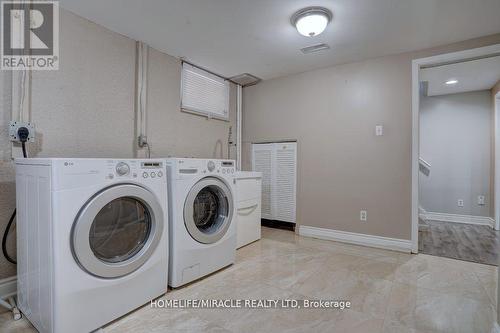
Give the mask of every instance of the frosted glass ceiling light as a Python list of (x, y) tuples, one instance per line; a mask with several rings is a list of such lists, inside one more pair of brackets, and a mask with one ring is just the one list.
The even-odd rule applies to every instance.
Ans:
[(292, 16), (291, 21), (292, 25), (294, 25), (299, 33), (304, 36), (308, 37), (312, 37), (321, 34), (326, 28), (328, 24), (332, 18), (332, 12), (326, 8), (320, 7), (307, 7), (297, 12)]
[(458, 83), (458, 80), (454, 79), (451, 79), (447, 81), (444, 83), (447, 85), (454, 85)]

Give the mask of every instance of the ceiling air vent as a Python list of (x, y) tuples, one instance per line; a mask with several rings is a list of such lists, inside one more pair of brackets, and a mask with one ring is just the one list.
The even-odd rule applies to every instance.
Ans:
[(261, 79), (255, 76), (248, 73), (242, 73), (244, 74), (237, 75), (230, 78), (229, 80), (243, 87), (251, 86), (256, 84), (260, 82), (262, 80)]
[(305, 54), (307, 54), (321, 51), (330, 49), (330, 46), (324, 43), (320, 43), (322, 44), (318, 44), (306, 47), (301, 49), (301, 51)]

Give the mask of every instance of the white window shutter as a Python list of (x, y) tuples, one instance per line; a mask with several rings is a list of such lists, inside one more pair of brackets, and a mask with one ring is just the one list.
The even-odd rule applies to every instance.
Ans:
[(197, 113), (213, 118), (228, 120), (229, 116), (229, 81), (203, 70), (183, 62), (182, 68), (181, 99), (181, 109), (185, 111)]
[(262, 173), (262, 193), (261, 200), (262, 204), (261, 206), (262, 218), (269, 219), (273, 219), (272, 204), (271, 199), (272, 195), (271, 191), (272, 183), (272, 171), (273, 149), (273, 144), (254, 144), (252, 154), (252, 168), (254, 171), (258, 171)]
[(275, 190), (273, 194), (275, 203), (275, 219), (277, 220), (295, 223), (296, 221), (296, 143), (277, 143), (275, 152), (276, 156), (275, 179)]
[(262, 217), (267, 219), (278, 220), (292, 223), (296, 223), (296, 190), (297, 168), (297, 144), (293, 142), (285, 143), (259, 144), (253, 144), (252, 157), (252, 162), (253, 170), (262, 172)]

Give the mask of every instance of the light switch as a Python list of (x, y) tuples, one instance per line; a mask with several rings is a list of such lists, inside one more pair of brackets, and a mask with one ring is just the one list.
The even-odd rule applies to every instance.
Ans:
[(381, 125), (376, 125), (375, 130), (376, 137), (377, 136), (382, 136), (383, 134), (383, 126)]

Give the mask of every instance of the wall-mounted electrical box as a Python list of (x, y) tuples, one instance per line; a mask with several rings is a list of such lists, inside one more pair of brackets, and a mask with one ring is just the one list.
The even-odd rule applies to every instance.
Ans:
[(19, 129), (23, 128), (23, 127), (27, 129), (29, 132), (26, 142), (34, 142), (35, 138), (35, 129), (34, 124), (27, 122), (25, 122), (11, 121), (9, 127), (9, 135), (10, 141), (15, 142), (21, 142), (20, 138), (19, 137)]

